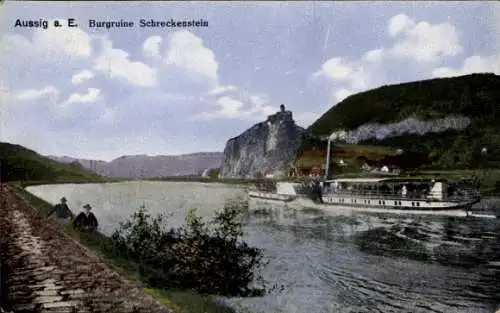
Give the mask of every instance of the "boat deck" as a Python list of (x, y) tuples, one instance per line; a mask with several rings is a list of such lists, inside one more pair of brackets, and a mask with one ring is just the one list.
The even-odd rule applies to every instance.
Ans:
[(365, 199), (382, 200), (386, 200), (394, 201), (392, 200), (405, 201), (415, 201), (438, 202), (476, 202), (480, 200), (479, 198), (465, 197), (444, 197), (443, 199), (439, 199), (430, 197), (426, 197), (425, 195), (406, 195), (406, 196), (395, 194), (383, 194), (372, 192), (357, 192), (344, 191), (340, 192), (323, 192), (323, 197), (341, 197)]

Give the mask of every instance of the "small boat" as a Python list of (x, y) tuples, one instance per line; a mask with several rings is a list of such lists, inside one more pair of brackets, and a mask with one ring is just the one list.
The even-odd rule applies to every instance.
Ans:
[(296, 196), (293, 195), (281, 194), (270, 192), (263, 192), (254, 190), (250, 190), (248, 193), (249, 197), (270, 200), (288, 202), (292, 201), (296, 199)]
[(272, 200), (276, 201), (289, 202), (295, 200), (297, 196), (294, 189), (286, 190), (285, 191), (282, 187), (287, 184), (279, 183), (272, 180), (264, 180), (256, 183), (254, 187), (249, 189), (248, 194), (250, 198), (255, 198), (267, 200)]

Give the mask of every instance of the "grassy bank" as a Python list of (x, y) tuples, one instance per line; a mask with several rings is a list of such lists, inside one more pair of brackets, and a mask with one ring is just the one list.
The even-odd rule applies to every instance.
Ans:
[[(212, 301), (211, 297), (190, 292), (173, 290), (162, 290), (154, 289), (142, 282), (139, 272), (140, 272), (141, 265), (126, 259), (118, 257), (108, 252), (104, 248), (110, 239), (102, 234), (98, 233), (92, 234), (86, 234), (75, 231), (71, 226), (60, 226), (62, 231), (86, 247), (95, 254), (101, 257), (104, 262), (118, 272), (127, 279), (134, 282), (140, 286), (159, 301), (177, 313), (234, 313), (234, 310)], [(52, 205), (45, 201), (28, 192), (23, 188), (28, 182), (22, 184), (18, 183), (11, 183), (10, 185), (35, 208), (43, 215), (47, 214)]]

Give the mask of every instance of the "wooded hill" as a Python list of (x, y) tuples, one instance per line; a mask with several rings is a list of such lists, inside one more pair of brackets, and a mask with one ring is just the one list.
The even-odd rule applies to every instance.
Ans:
[(1, 182), (16, 181), (62, 181), (85, 180), (95, 180), (100, 178), (100, 176), (84, 169), (78, 162), (67, 164), (60, 163), (50, 159), (22, 146), (4, 142), (0, 142), (0, 158)]
[[(469, 126), (463, 130), (450, 130), (439, 133), (428, 133), (424, 135), (412, 135), (407, 133), (399, 136), (380, 140), (375, 139), (360, 141), (357, 145), (379, 146), (396, 149), (403, 149), (407, 158), (413, 158), (415, 154), (426, 156), (414, 167), (440, 169), (461, 169), (481, 167), (500, 167), (500, 76), (492, 74), (473, 74), (457, 77), (426, 80), (386, 86), (353, 95), (332, 107), (307, 129), (309, 138), (305, 140), (299, 152), (298, 156), (311, 149), (326, 150), (326, 140), (316, 139), (328, 135), (337, 130), (354, 130), (363, 125), (372, 123), (387, 124), (401, 121), (411, 117), (421, 120), (432, 120), (454, 116), (465, 116), (471, 120)], [(487, 148), (487, 154), (481, 153), (483, 148)], [(406, 157), (399, 157), (402, 161)], [(335, 148), (332, 152), (335, 157)]]

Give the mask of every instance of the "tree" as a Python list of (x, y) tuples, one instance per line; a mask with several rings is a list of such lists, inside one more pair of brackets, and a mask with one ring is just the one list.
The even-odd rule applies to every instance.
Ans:
[(108, 250), (118, 256), (124, 257), (137, 263), (144, 280), (154, 287), (193, 290), (206, 294), (215, 294), (227, 296), (252, 296), (264, 294), (265, 289), (249, 287), (252, 282), (262, 282), (259, 269), (264, 265), (262, 251), (256, 248), (248, 246), (242, 239), (243, 233), (243, 226), (240, 219), (242, 210), (233, 203), (229, 203), (221, 211), (217, 212), (214, 218), (207, 223), (192, 210), (188, 212), (184, 226), (167, 230), (165, 216), (159, 215), (154, 218), (144, 209), (139, 210), (127, 221), (121, 224), (112, 237), (112, 243)]

